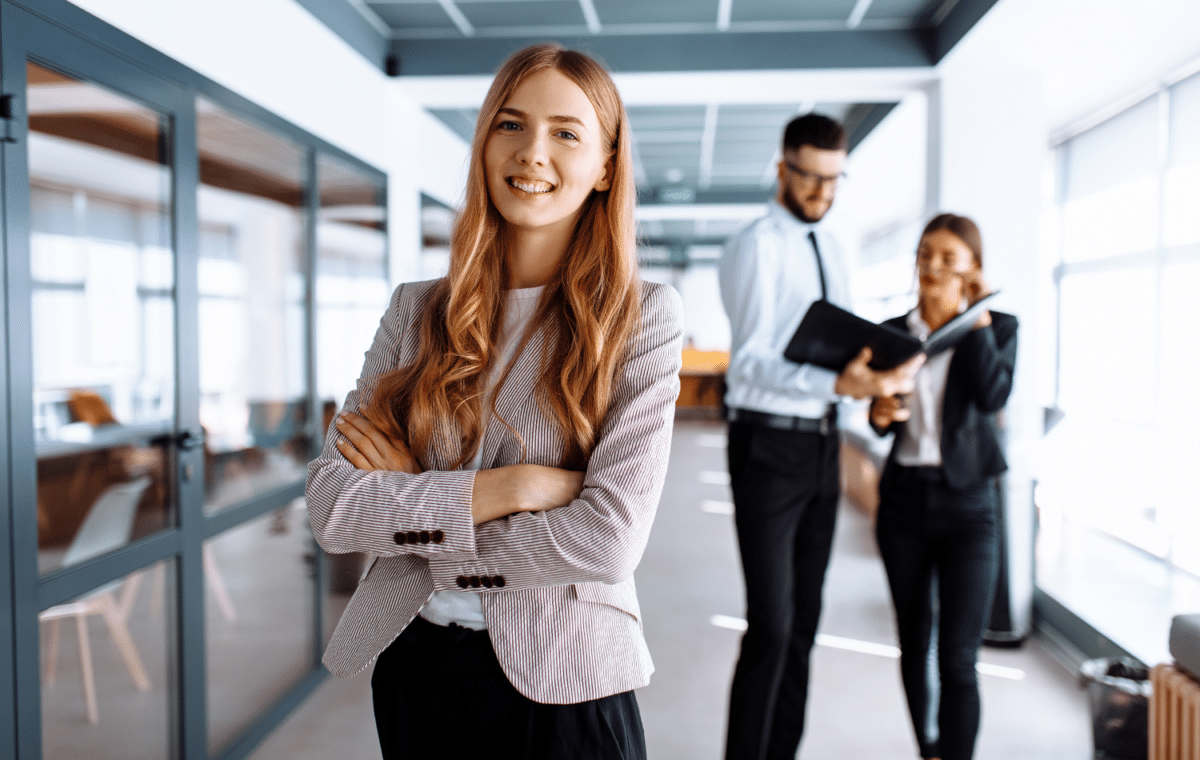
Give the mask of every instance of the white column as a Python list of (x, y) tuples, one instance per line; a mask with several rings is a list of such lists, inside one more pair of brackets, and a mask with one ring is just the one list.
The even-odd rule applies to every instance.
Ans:
[(1033, 456), (1042, 436), (1042, 409), (1037, 392), (1037, 337), (1053, 316), (1038, 314), (1037, 280), (1044, 168), (1049, 159), (1041, 74), (1017, 63), (984, 56), (960, 56), (943, 64), (936, 97), (931, 98), (938, 143), (938, 185), (930, 190), (937, 209), (969, 216), (979, 224), (983, 239), (985, 275), (991, 288), (1001, 290), (996, 308), (1016, 315), (1020, 321), (1015, 382), (1005, 415), (1008, 433), (1007, 526), (1011, 610), (1016, 634), (1028, 633), (1031, 623), (1033, 584)]

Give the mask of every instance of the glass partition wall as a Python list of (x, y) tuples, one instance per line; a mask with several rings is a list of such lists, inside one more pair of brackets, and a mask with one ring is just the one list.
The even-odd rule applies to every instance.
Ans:
[(81, 40), (108, 28), (75, 8), (56, 25), (0, 0), (3, 89), (12, 114), (0, 139), (3, 193), (6, 350), (2, 353), (8, 466), (0, 474), (7, 497), (0, 531), (0, 600), (7, 600), (0, 639), (10, 643), (13, 657), (0, 661), (0, 681), (14, 686), (0, 695), (0, 758), (242, 758), (321, 681), (321, 647), (359, 578), (362, 557), (331, 558), (318, 551), (308, 529), (303, 494), (306, 464), (316, 454), (332, 416), (353, 387), (388, 297), (385, 179), (381, 173), (161, 56), (122, 39), (124, 58)]

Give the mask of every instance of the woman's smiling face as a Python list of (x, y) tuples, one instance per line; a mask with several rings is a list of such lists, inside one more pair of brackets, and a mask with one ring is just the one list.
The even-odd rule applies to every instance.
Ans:
[(937, 298), (949, 308), (956, 308), (963, 294), (962, 276), (978, 268), (978, 263), (970, 247), (950, 230), (938, 229), (924, 235), (919, 242), (916, 258), (917, 272), (921, 298)]
[(603, 191), (609, 189), (608, 164), (611, 153), (604, 137), (595, 109), (581, 88), (558, 70), (546, 69), (529, 76), (515, 89), (493, 120), (484, 149), (484, 167), (490, 199), (508, 223), (524, 230), (571, 234), (583, 203), (593, 190)]

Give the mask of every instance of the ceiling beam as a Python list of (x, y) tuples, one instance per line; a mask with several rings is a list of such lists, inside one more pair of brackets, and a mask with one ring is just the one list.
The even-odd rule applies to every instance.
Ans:
[(845, 119), (847, 132), (848, 151), (852, 152), (874, 128), (880, 124), (883, 120), (899, 103), (894, 102), (890, 103), (877, 103), (857, 104), (851, 108)]
[(602, 30), (600, 21), (592, 0), (579, 0), (580, 5), (589, 31), (593, 34), (599, 34)]
[(857, 0), (846, 23), (847, 27), (851, 29), (856, 29), (861, 23), (872, 3), (872, 0)]
[(463, 35), (467, 37), (472, 37), (475, 33), (474, 28), (469, 21), (461, 11), (455, 4), (453, 0), (436, 0), (447, 15)]
[(934, 10), (934, 16), (930, 19), (932, 26), (926, 29), (923, 34), (928, 53), (934, 63), (939, 63), (985, 14), (996, 4), (997, 0), (943, 0), (943, 4)]
[(374, 65), (382, 69), (389, 50), (389, 34), (377, 27), (378, 17), (368, 17), (369, 9), (351, 0), (296, 0), (297, 3)]
[[(842, 69), (926, 67), (932, 64), (926, 41), (920, 35), (908, 30), (846, 30), (817, 32), (717, 32), (696, 34), (600, 35), (557, 37), (564, 46), (597, 55), (613, 72), (702, 71), (739, 71), (793, 69)], [(546, 40), (538, 38), (486, 38), (477, 36), (467, 39), (392, 39), (390, 52), (399, 58), (401, 76), (491, 75), (512, 52)], [(440, 0), (450, 6), (452, 0)]]
[(700, 143), (700, 164), (698, 174), (698, 189), (706, 190), (711, 186), (712, 180), (716, 133), (719, 106), (715, 103), (706, 104), (704, 125)]

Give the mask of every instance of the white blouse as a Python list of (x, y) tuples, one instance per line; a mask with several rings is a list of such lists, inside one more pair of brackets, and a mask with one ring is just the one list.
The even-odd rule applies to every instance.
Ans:
[[(488, 392), (483, 401), (485, 424), (499, 375), (513, 358), (521, 338), (537, 308), (544, 286), (505, 291), (507, 300), (498, 359), (493, 365), (488, 378)], [(452, 622), (463, 627), (475, 630), (486, 630), (487, 626), (483, 613), (480, 595), (476, 593), (445, 590), (435, 592), (419, 613), (422, 618), (439, 625), (446, 626)], [(464, 468), (469, 470), (479, 470), (482, 463), (482, 445)]]
[[(928, 359), (915, 375), (915, 391), (909, 396), (908, 404), (911, 414), (902, 431), (895, 462), (905, 466), (940, 466), (942, 462), (940, 443), (945, 392), (949, 366), (955, 350), (951, 348)], [(920, 315), (919, 308), (911, 311), (906, 318), (910, 333), (922, 341), (928, 338), (931, 331)]]

